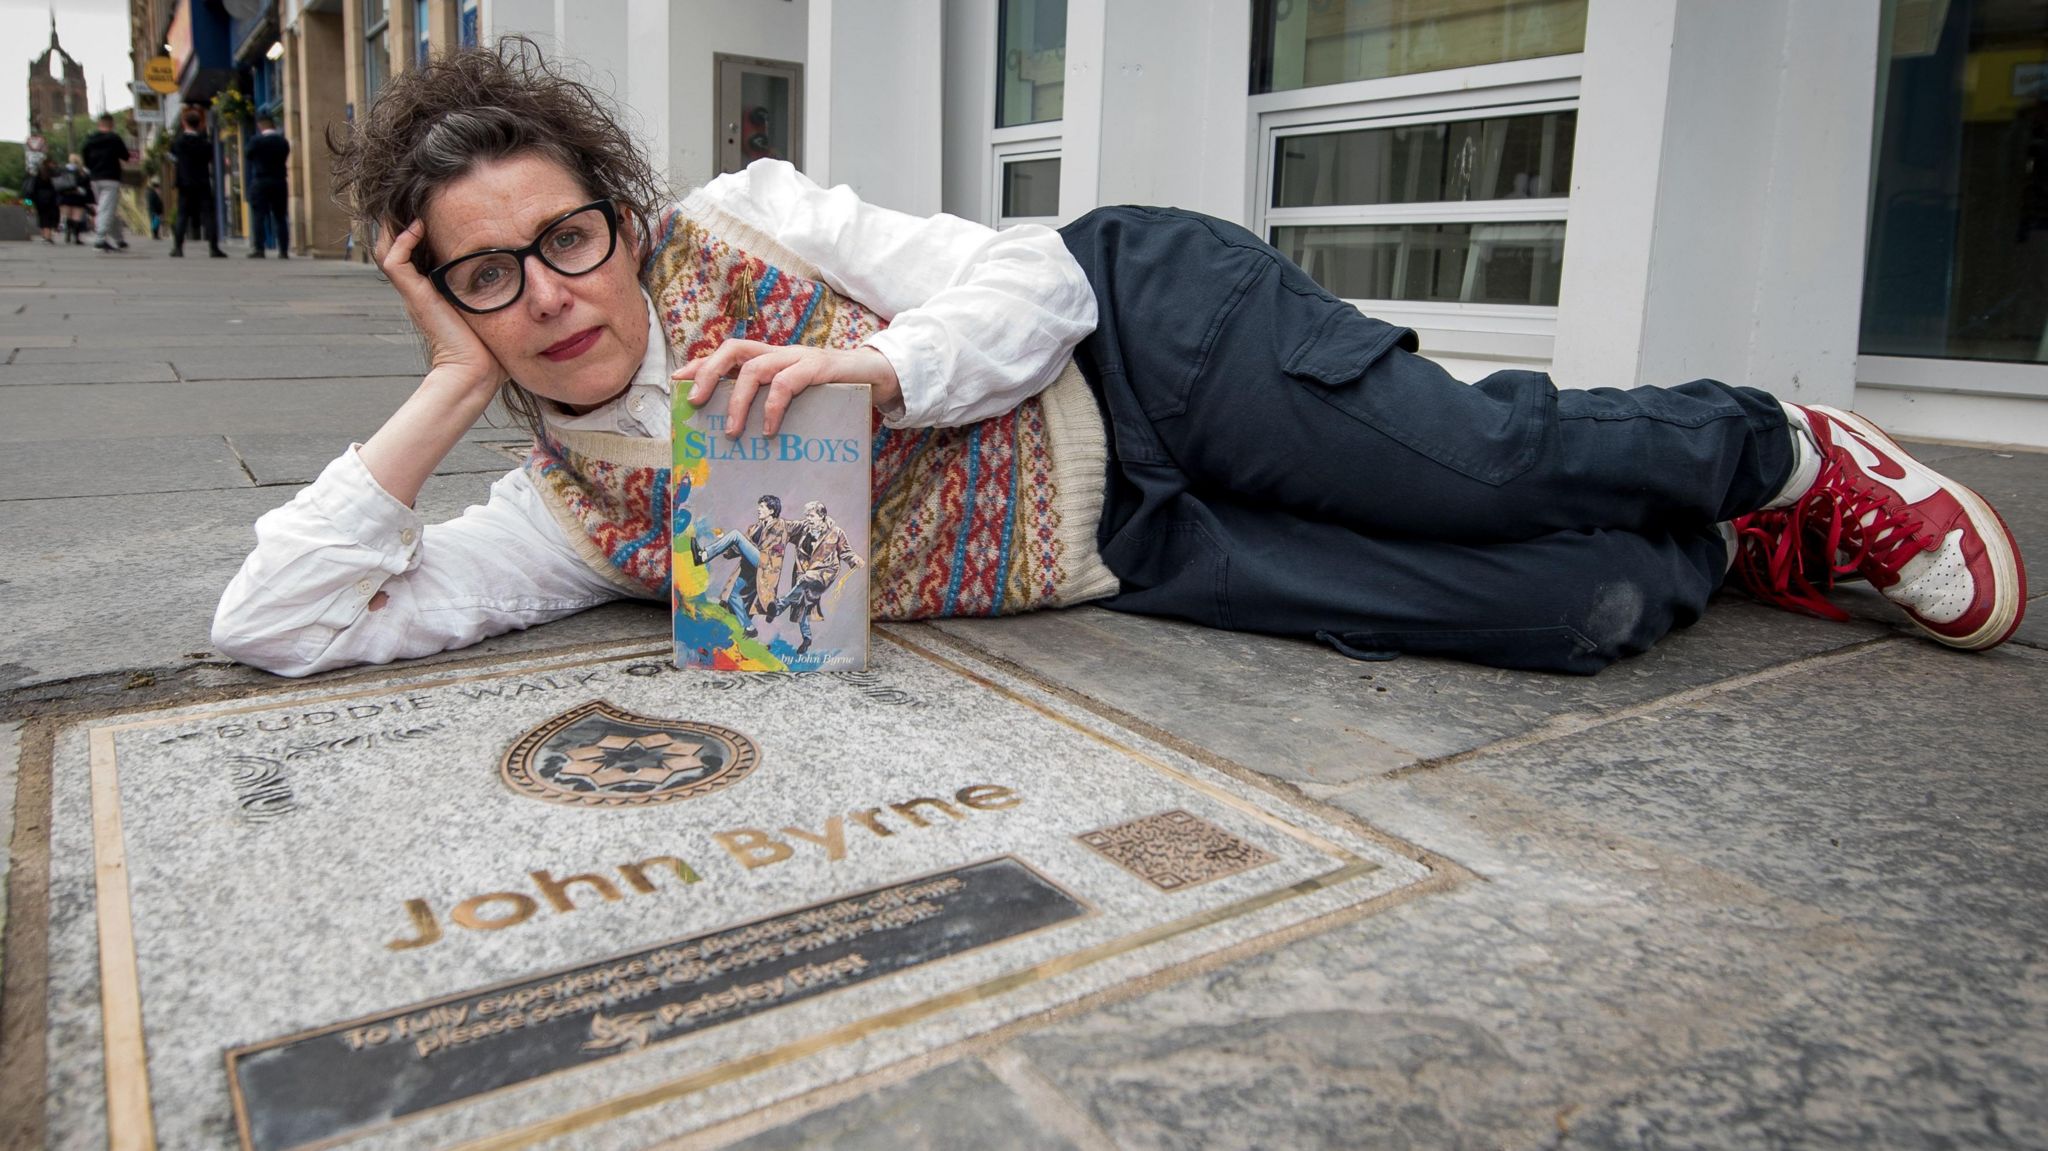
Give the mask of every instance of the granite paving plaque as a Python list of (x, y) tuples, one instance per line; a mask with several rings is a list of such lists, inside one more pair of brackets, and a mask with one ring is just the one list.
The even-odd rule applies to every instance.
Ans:
[(53, 763), (48, 1128), (52, 1147), (362, 1148), (642, 1146), (842, 1082), (1368, 903), (1427, 876), (1424, 866), (1351, 828), (1121, 728), (1037, 685), (922, 638), (877, 642), (867, 671), (815, 676), (681, 673), (656, 649), (377, 677), (219, 705), (100, 719), (59, 732)]

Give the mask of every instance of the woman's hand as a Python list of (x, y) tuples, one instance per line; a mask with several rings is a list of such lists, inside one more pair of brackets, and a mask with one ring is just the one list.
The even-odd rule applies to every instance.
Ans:
[(402, 300), (412, 320), (426, 340), (429, 377), (445, 379), (463, 393), (493, 394), (509, 375), (460, 314), (413, 265), (412, 258), (424, 235), (424, 220), (417, 220), (396, 234), (383, 228), (375, 253), (377, 263)]
[(727, 436), (742, 436), (749, 411), (757, 394), (765, 388), (765, 434), (776, 434), (793, 398), (817, 383), (867, 383), (874, 406), (888, 411), (901, 405), (901, 386), (894, 367), (883, 353), (871, 347), (843, 350), (769, 344), (745, 340), (728, 340), (707, 356), (689, 362), (672, 375), (675, 380), (693, 379), (688, 402), (700, 406), (709, 400), (719, 380), (733, 375), (737, 378), (728, 406)]
[(426, 339), (429, 370), (419, 387), (360, 449), (359, 456), (380, 486), (399, 501), (411, 506), (424, 483), (460, 438), (484, 413), (508, 374), (462, 316), (411, 263), (411, 257), (424, 235), (424, 223), (417, 221), (397, 233), (386, 231), (376, 250), (377, 262), (400, 295), (416, 327)]

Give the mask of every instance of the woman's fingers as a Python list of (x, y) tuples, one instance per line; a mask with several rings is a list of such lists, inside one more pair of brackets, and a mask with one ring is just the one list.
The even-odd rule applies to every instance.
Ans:
[(673, 374), (673, 379), (693, 379), (688, 402), (700, 407), (708, 402), (718, 382), (731, 375), (736, 382), (728, 403), (726, 435), (736, 437), (743, 434), (749, 411), (757, 397), (763, 400), (764, 432), (775, 435), (795, 397), (813, 385), (834, 380), (875, 384), (874, 360), (886, 365), (886, 359), (877, 354), (870, 358), (865, 351), (852, 352), (801, 346), (778, 346), (753, 341), (729, 340), (707, 355), (687, 363)]
[[(736, 437), (744, 431), (750, 409), (756, 394), (771, 383), (778, 373), (799, 359), (809, 349), (768, 347), (749, 357), (735, 377), (735, 385), (728, 406), (727, 434)], [(765, 431), (772, 435), (779, 427), (781, 410), (788, 405), (786, 398), (779, 407), (775, 405), (771, 394)]]

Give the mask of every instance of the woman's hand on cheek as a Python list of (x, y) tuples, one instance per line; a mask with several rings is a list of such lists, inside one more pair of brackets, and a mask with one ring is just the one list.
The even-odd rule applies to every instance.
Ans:
[(401, 231), (382, 230), (375, 254), (378, 264), (403, 301), (414, 324), (426, 340), (430, 378), (442, 377), (462, 390), (491, 394), (509, 375), (463, 317), (413, 265), (412, 259), (424, 236), (424, 221), (418, 219)]
[(727, 436), (743, 435), (750, 409), (758, 395), (763, 397), (764, 433), (776, 434), (793, 398), (816, 383), (856, 383), (869, 385), (874, 406), (888, 409), (900, 402), (900, 384), (893, 365), (883, 353), (869, 346), (848, 350), (773, 345), (755, 341), (728, 340), (707, 356), (689, 362), (673, 374), (674, 380), (693, 380), (687, 399), (694, 405), (706, 404), (720, 379), (735, 377), (735, 384), (728, 406)]

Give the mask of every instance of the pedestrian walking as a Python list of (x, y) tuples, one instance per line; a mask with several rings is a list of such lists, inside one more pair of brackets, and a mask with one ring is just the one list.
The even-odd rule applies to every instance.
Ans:
[(151, 235), (153, 240), (162, 238), (160, 234), (165, 205), (158, 184), (153, 181), (146, 186), (146, 203), (149, 215)]
[[(1729, 574), (1765, 602), (1824, 614), (1835, 577), (1860, 575), (1934, 641), (1971, 650), (2003, 643), (2024, 614), (2025, 574), (2013, 537), (1979, 494), (1918, 462), (1866, 418), (1705, 379), (1667, 388), (1559, 390), (1543, 372), (1504, 370), (1468, 386), (1418, 354), (1415, 332), (1363, 315), (1245, 228), (1185, 210), (1109, 206), (1061, 228), (992, 229), (950, 216), (914, 217), (863, 203), (849, 188), (820, 188), (787, 162), (763, 158), (668, 205), (654, 170), (596, 93), (543, 63), (531, 43), (508, 37), (496, 50), (457, 51), (394, 77), (335, 149), (335, 192), (359, 223), (379, 228), (378, 260), (426, 341), (430, 371), (383, 427), (256, 526), (257, 545), (223, 596), (211, 633), (219, 651), (284, 675), (427, 655), (630, 595), (668, 601), (671, 553), (668, 463), (673, 380), (700, 406), (733, 377), (726, 428), (740, 436), (758, 399), (772, 437), (793, 397), (821, 381), (868, 384), (874, 404), (872, 605), (878, 619), (1005, 614), (1101, 599), (1108, 608), (1319, 641), (1361, 659), (1424, 652), (1510, 668), (1590, 674), (1695, 621)], [(486, 505), (430, 527), (412, 510), (423, 483), (496, 398), (527, 421), (535, 440), (527, 463), (496, 482)]]
[(291, 146), (271, 117), (262, 116), (257, 119), (258, 132), (245, 147), (245, 176), (246, 196), (251, 209), (251, 258), (261, 258), (265, 255), (266, 233), (274, 239), (280, 259), (289, 258), (288, 203), (288, 162)]
[(28, 178), (25, 192), (35, 207), (38, 228), (44, 243), (55, 245), (55, 234), (59, 221), (59, 193), (54, 182), (60, 170), (51, 157), (45, 156)]
[(88, 229), (90, 212), (94, 203), (88, 175), (81, 156), (73, 152), (55, 177), (62, 228), (68, 244), (84, 244), (83, 236)]
[(213, 197), (214, 147), (204, 129), (205, 113), (198, 105), (187, 105), (181, 116), (181, 131), (169, 148), (173, 160), (178, 203), (171, 256), (182, 257), (185, 240), (195, 228), (202, 230), (212, 257), (225, 258), (227, 254), (219, 247)]
[(131, 153), (126, 140), (114, 130), (114, 117), (103, 113), (96, 120), (97, 130), (87, 137), (81, 149), (96, 204), (94, 248), (109, 252), (128, 248), (124, 224), (119, 213), (119, 199), (124, 164), (130, 159)]

